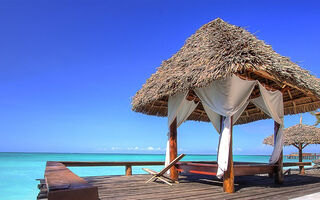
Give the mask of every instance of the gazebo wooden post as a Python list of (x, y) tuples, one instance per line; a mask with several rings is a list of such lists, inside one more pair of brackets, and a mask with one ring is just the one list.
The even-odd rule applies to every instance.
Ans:
[[(303, 147), (301, 143), (300, 143), (298, 147), (300, 148), (298, 148), (299, 150), (299, 162), (302, 162), (303, 158), (302, 151)], [(302, 175), (306, 174), (305, 173), (304, 166), (299, 166), (299, 173)]]
[[(231, 131), (230, 138), (229, 155), (227, 171), (224, 172), (223, 179), (223, 188), (224, 192), (229, 193), (234, 193), (234, 173), (233, 160), (232, 145), (233, 147), (232, 140), (233, 118), (232, 116), (231, 118), (231, 124), (230, 133)], [(223, 121), (223, 118), (221, 118), (221, 121)], [(223, 125), (223, 123), (221, 123), (222, 125)]]
[[(274, 170), (275, 175), (274, 177), (275, 183), (280, 184), (284, 183), (283, 182), (284, 177), (283, 174), (283, 152), (282, 150), (279, 158), (276, 164), (277, 165)], [(274, 123), (274, 145), (276, 140), (278, 130), (279, 130), (280, 127), (280, 123), (279, 125), (275, 120)]]
[[(177, 156), (177, 120), (175, 117), (175, 119), (170, 126), (170, 137), (169, 141), (170, 147), (170, 162), (174, 160)], [(178, 172), (176, 167), (174, 165), (170, 170), (170, 178), (174, 181), (178, 181)]]

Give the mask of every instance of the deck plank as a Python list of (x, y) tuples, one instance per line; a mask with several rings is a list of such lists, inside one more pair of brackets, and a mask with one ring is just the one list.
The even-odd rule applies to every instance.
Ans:
[(211, 176), (193, 175), (181, 175), (179, 179), (180, 183), (169, 186), (160, 182), (154, 182), (147, 184), (144, 183), (151, 175), (134, 175), (132, 176), (110, 176), (88, 177), (84, 177), (84, 179), (93, 185), (98, 187), (99, 196), (101, 200), (112, 199), (180, 199), (263, 199), (288, 199), (305, 195), (317, 192), (320, 192), (320, 175), (307, 175), (303, 176), (299, 175), (290, 175), (286, 176), (283, 185), (275, 185), (273, 179), (266, 176), (250, 176), (236, 177), (235, 184), (236, 192), (232, 194), (228, 194), (223, 192), (221, 181)]

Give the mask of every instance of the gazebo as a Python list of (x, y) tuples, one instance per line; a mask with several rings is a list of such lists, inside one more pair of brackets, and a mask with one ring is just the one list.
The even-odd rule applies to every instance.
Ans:
[[(186, 120), (211, 122), (219, 134), (218, 162), (181, 162), (170, 169), (170, 176), (172, 180), (178, 180), (178, 172), (185, 172), (212, 175), (222, 178), (224, 191), (230, 193), (234, 192), (234, 176), (246, 175), (275, 172), (275, 181), (279, 183), (283, 182), (282, 163), (282, 132), (284, 115), (312, 111), (320, 107), (320, 81), (286, 57), (279, 55), (271, 47), (260, 40), (243, 28), (232, 25), (218, 18), (201, 27), (188, 39), (179, 51), (170, 58), (162, 63), (155, 73), (151, 76), (133, 98), (132, 103), (132, 110), (138, 112), (149, 115), (168, 117), (168, 136), (166, 158), (167, 163), (177, 157), (177, 128)], [(276, 144), (269, 163), (264, 164), (252, 163), (233, 163), (232, 152), (232, 125), (243, 124), (271, 117), (275, 122), (274, 129)]]
[[(320, 129), (314, 126), (313, 126), (302, 124), (302, 120), (300, 120), (300, 124), (297, 124), (283, 130), (283, 142), (285, 146), (293, 145), (295, 147), (299, 150), (299, 162), (302, 162), (303, 158), (302, 150), (308, 145), (311, 144), (320, 144)], [(273, 135), (270, 135), (270, 136), (264, 139), (263, 143), (266, 144), (274, 146), (274, 139)], [(303, 166), (299, 166), (300, 170), (300, 174), (304, 174), (304, 168)]]

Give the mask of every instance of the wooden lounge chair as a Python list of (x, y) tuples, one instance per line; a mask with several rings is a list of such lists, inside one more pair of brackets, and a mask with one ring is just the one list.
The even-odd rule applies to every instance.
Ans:
[(169, 170), (169, 169), (185, 156), (185, 154), (181, 154), (171, 162), (170, 162), (168, 166), (167, 166), (159, 172), (157, 172), (153, 170), (146, 168), (141, 168), (145, 171), (152, 175), (154, 175), (145, 183), (148, 183), (152, 181), (152, 180), (155, 181), (158, 179), (162, 181), (167, 184), (172, 186), (172, 184), (171, 183), (166, 180), (168, 180), (172, 181), (171, 179), (163, 175)]

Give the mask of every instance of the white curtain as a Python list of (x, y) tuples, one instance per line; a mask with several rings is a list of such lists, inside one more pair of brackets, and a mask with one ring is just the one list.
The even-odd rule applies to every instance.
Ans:
[[(170, 126), (175, 119), (176, 117), (177, 121), (177, 128), (185, 121), (194, 110), (197, 107), (198, 103), (194, 103), (194, 101), (189, 101), (186, 99), (187, 95), (188, 92), (180, 92), (173, 96), (170, 96), (168, 100), (168, 129), (170, 129)], [(166, 156), (165, 165), (167, 166), (170, 162), (170, 154), (169, 135), (169, 131), (168, 133), (168, 137), (166, 151)]]
[[(274, 163), (277, 162), (281, 152), (283, 144), (282, 140), (283, 118), (283, 99), (281, 91), (272, 92), (267, 90), (257, 81), (250, 81), (241, 79), (235, 75), (234, 75), (225, 79), (213, 81), (208, 87), (200, 88), (196, 88), (194, 91), (200, 99), (203, 105), (205, 111), (216, 130), (220, 133), (218, 153), (218, 157), (217, 161), (218, 165), (217, 177), (221, 179), (228, 166), (229, 154), (232, 123), (235, 124), (249, 103), (250, 101), (260, 108), (267, 114), (273, 118), (276, 122), (280, 124), (275, 144), (274, 150), (270, 159), (270, 163)], [(191, 101), (186, 100), (187, 92), (182, 92), (168, 98), (168, 128), (176, 117), (177, 119), (177, 127), (179, 127), (188, 117), (198, 105)], [(261, 95), (260, 97), (250, 100), (248, 100), (254, 88), (258, 82)], [(169, 147), (169, 136), (168, 138), (166, 153), (166, 165), (170, 162)]]
[[(200, 99), (205, 109), (208, 116), (212, 123), (215, 127), (220, 133), (218, 156), (218, 161), (217, 159), (218, 166), (217, 177), (221, 178), (227, 169), (228, 165), (229, 151), (231, 131), (231, 117), (236, 115), (237, 120), (248, 103), (248, 100), (254, 88), (258, 81), (251, 81), (243, 80), (238, 77), (234, 75), (224, 79), (215, 81), (207, 87), (201, 88), (196, 88), (195, 92)], [(225, 116), (223, 124), (222, 130), (220, 130), (220, 117), (217, 117), (218, 115)]]
[[(221, 130), (220, 127), (220, 117), (222, 116), (213, 111), (205, 104), (203, 104), (204, 109), (208, 117), (215, 128), (220, 135)], [(251, 101), (247, 101), (233, 116), (233, 120), (232, 121), (234, 125), (240, 117), (243, 112), (250, 102)]]
[(205, 104), (213, 111), (220, 115), (227, 116), (231, 116), (237, 112), (247, 101), (257, 81), (251, 81), (243, 80), (238, 77), (234, 75), (225, 79), (213, 81), (208, 87), (200, 88), (196, 88), (195, 91), (198, 97), (199, 97), (203, 104)]
[(187, 92), (180, 92), (173, 96), (169, 96), (168, 103), (168, 128), (174, 120), (178, 114), (178, 112), (183, 105), (184, 99), (186, 98), (187, 94)]
[(283, 120), (284, 115), (283, 104), (283, 97), (281, 92), (279, 91), (274, 91), (274, 92), (266, 90), (259, 82), (259, 87), (261, 96), (257, 98), (251, 100), (251, 102), (261, 109), (262, 111), (274, 119), (280, 126), (278, 130), (273, 151), (271, 157), (269, 161), (270, 164), (273, 164), (277, 162), (281, 153), (283, 144), (283, 138), (282, 133), (284, 125)]
[(220, 124), (221, 124), (220, 122), (220, 118), (222, 116), (218, 114), (210, 109), (210, 107), (209, 107), (205, 104), (203, 104), (204, 109), (208, 117), (213, 125), (219, 134), (221, 129)]

